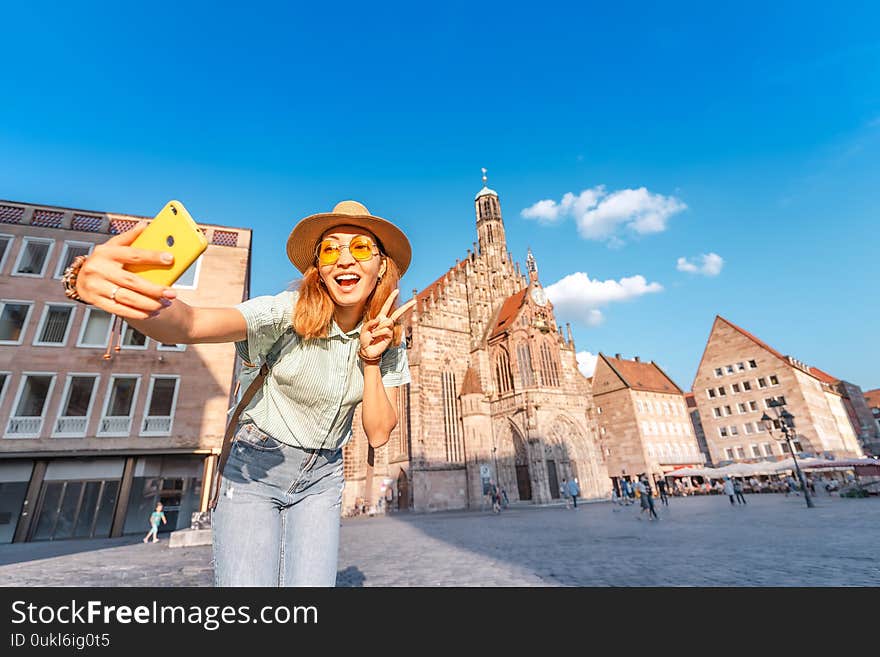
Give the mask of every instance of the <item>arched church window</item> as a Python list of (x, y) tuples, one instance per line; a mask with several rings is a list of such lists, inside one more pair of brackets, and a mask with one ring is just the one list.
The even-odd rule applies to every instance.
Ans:
[(528, 343), (520, 343), (517, 347), (517, 359), (523, 387), (530, 387), (534, 385), (534, 373), (532, 367), (530, 349)]
[(462, 430), (461, 429), (459, 400), (457, 392), (456, 378), (454, 372), (445, 371), (441, 374), (445, 438), (446, 456), (447, 462), (458, 463), (463, 462)]
[(548, 386), (559, 387), (559, 374), (556, 360), (549, 345), (545, 341), (541, 346), (541, 365), (543, 376), (543, 383)]
[(509, 357), (507, 352), (503, 347), (499, 347), (495, 359), (495, 367), (496, 383), (499, 394), (502, 394), (513, 390), (513, 381), (510, 366)]

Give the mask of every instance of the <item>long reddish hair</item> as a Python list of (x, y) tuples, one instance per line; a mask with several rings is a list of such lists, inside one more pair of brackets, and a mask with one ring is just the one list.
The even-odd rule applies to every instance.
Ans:
[[(322, 281), (317, 267), (312, 265), (305, 272), (298, 286), (299, 297), (293, 312), (292, 324), (297, 334), (305, 340), (327, 337), (332, 319), (335, 305)], [(386, 266), (385, 273), (377, 283), (367, 300), (363, 321), (369, 321), (378, 315), (391, 292), (399, 286), (399, 270), (391, 257), (383, 256)], [(395, 324), (393, 331), (392, 345), (400, 344), (403, 329), (399, 324)], [(399, 298), (393, 302), (391, 312), (398, 307)]]

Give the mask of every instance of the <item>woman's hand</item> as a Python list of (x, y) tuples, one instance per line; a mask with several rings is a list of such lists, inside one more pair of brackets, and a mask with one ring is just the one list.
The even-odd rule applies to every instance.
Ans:
[(393, 337), (394, 325), (399, 318), (416, 303), (416, 299), (411, 300), (396, 310), (389, 317), (387, 314), (399, 292), (396, 288), (388, 297), (377, 317), (366, 322), (362, 327), (360, 334), (360, 355), (365, 358), (371, 360), (380, 358), (390, 344)]
[(156, 316), (158, 312), (167, 307), (176, 296), (176, 291), (153, 283), (123, 268), (127, 264), (141, 264), (167, 266), (173, 262), (173, 254), (135, 248), (130, 246), (134, 240), (148, 225), (144, 222), (96, 247), (83, 264), (77, 276), (76, 291), (88, 303), (126, 319), (145, 319)]

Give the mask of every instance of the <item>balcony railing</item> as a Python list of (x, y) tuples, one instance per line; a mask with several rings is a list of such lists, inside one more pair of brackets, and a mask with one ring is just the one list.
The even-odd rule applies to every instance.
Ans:
[(22, 437), (29, 436), (38, 436), (40, 432), (43, 420), (41, 417), (11, 417), (7, 429), (7, 435)]
[(172, 419), (170, 416), (159, 416), (155, 417), (146, 417), (143, 422), (142, 433), (169, 433), (171, 429)]
[(128, 434), (131, 426), (131, 417), (105, 417), (101, 419), (99, 431), (100, 434)]
[(55, 433), (60, 434), (71, 434), (84, 435), (87, 427), (88, 419), (87, 417), (59, 417), (56, 423)]

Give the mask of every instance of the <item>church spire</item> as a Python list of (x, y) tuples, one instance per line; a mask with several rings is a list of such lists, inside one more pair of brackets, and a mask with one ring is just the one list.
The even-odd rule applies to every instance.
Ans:
[(475, 198), (476, 214), (480, 253), (495, 252), (500, 258), (506, 251), (506, 240), (498, 193), (487, 187), (487, 168), (481, 168), (483, 186)]
[(529, 246), (527, 254), (526, 265), (527, 271), (529, 275), (530, 281), (536, 282), (538, 278), (538, 270), (536, 261)]

